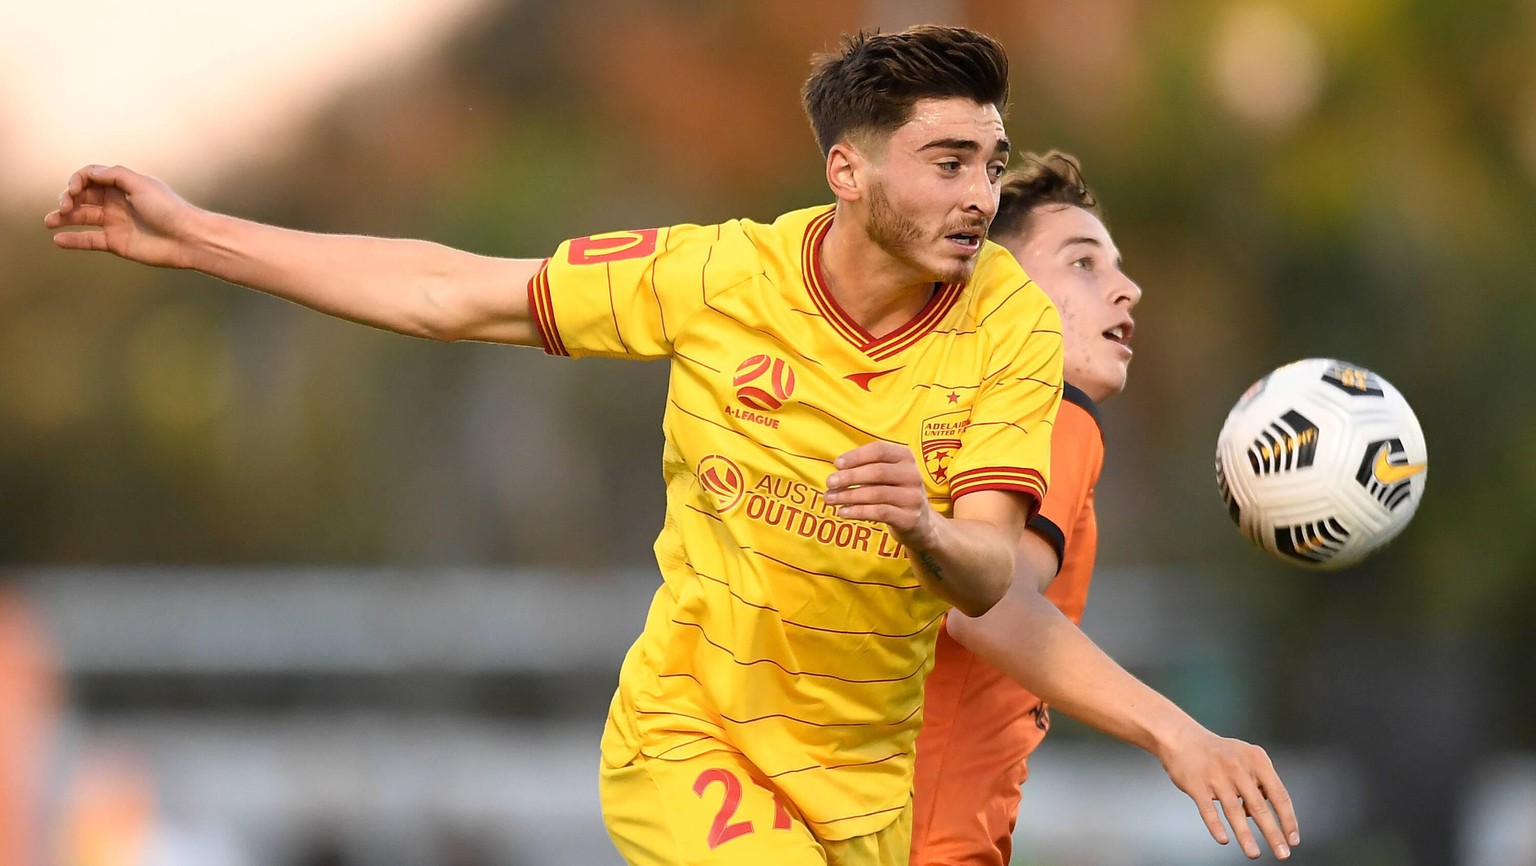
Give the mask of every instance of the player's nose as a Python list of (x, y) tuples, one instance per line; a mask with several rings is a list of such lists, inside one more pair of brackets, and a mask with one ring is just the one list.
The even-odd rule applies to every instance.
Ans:
[(1127, 310), (1132, 309), (1138, 304), (1142, 296), (1142, 291), (1139, 285), (1122, 272), (1117, 269), (1114, 278), (1110, 282), (1109, 302), (1114, 306), (1124, 305)]
[(972, 183), (966, 188), (963, 205), (967, 213), (983, 217), (989, 221), (995, 216), (999, 205), (999, 189), (989, 182)]

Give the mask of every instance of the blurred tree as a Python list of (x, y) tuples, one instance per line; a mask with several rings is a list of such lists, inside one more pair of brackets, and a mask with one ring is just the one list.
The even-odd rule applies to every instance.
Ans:
[[(943, 4), (960, 21), (992, 30), (1015, 48), (1011, 135), (1021, 148), (1063, 147), (1082, 156), (1134, 275), (1144, 287), (1133, 386), (1107, 410), (1111, 454), (1101, 490), (1105, 563), (1186, 567), (1189, 580), (1166, 591), (1215, 595), (1252, 620), (1270, 663), (1254, 675), (1265, 717), (1277, 734), (1362, 742), (1395, 723), (1483, 739), (1457, 753), (1469, 762), (1494, 742), (1536, 747), (1536, 653), (1526, 636), (1536, 609), (1536, 550), (1525, 528), (1536, 519), (1535, 398), (1536, 293), (1536, 75), (1536, 20), (1528, 3), (1213, 0), (1184, 4), (1016, 0)], [(540, 564), (589, 569), (646, 562), (662, 509), (657, 473), (664, 366), (552, 361), (531, 352), (410, 341), (323, 319), (198, 277), (53, 254), (30, 214), (14, 214), (0, 238), (0, 550), (9, 562), (452, 562)], [(828, 198), (796, 96), (810, 55), (893, 3), (526, 2), (493, 6), (431, 63), (398, 69), (337, 98), (296, 148), (236, 169), (210, 206), (308, 229), (422, 236), (492, 254), (542, 255), (564, 237), (629, 226), (772, 215)], [(1216, 431), (1236, 395), (1275, 365), (1313, 355), (1341, 356), (1380, 371), (1416, 405), (1433, 455), (1429, 494), (1409, 532), (1358, 573), (1316, 578), (1259, 558), (1227, 524), (1209, 468)], [(1347, 729), (1317, 710), (1374, 669), (1339, 664), (1361, 647), (1413, 683), (1486, 682), (1503, 697), (1426, 719), (1412, 690), (1375, 690), (1373, 723)], [(1391, 784), (1381, 787), (1375, 815), (1403, 839), (1430, 825), (1420, 802), (1393, 817)], [(1456, 663), (1433, 667), (1440, 646)]]

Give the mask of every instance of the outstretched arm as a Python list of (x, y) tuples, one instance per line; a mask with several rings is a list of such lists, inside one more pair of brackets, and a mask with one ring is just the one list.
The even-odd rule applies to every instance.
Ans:
[(61, 249), (109, 252), (126, 259), (155, 266), (195, 269), (227, 281), (272, 294), (328, 314), (405, 334), (441, 340), (477, 340), (539, 346), (538, 332), (530, 319), (526, 288), (540, 261), (485, 257), (422, 241), (309, 233), (270, 226), (215, 213), (192, 206), (158, 180), (121, 167), (87, 166), (71, 176), (55, 210), (43, 220)]
[(1261, 853), (1246, 820), (1251, 817), (1278, 858), (1289, 858), (1289, 845), (1299, 844), (1299, 830), (1291, 800), (1263, 748), (1212, 733), (1155, 690), (1142, 683), (1111, 659), (1039, 593), (1038, 569), (1047, 562), (1054, 573), (1055, 554), (1043, 540), (1026, 531), (1019, 556), (1021, 569), (1006, 596), (983, 617), (974, 618), (952, 611), (947, 627), (956, 640), (1045, 701), (1071, 716), (1157, 756), (1175, 785), (1194, 800), (1211, 836), (1223, 845), (1231, 839), (1220, 818), (1223, 812), (1247, 857), (1257, 858)]

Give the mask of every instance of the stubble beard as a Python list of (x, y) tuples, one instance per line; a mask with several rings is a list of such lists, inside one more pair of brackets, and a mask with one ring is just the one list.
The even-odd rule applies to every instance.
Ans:
[(974, 258), (956, 263), (947, 270), (935, 271), (917, 258), (924, 242), (924, 232), (919, 224), (907, 216), (891, 202), (882, 185), (874, 185), (870, 192), (870, 208), (865, 228), (867, 234), (873, 243), (892, 257), (911, 266), (938, 281), (948, 283), (965, 282), (973, 270)]

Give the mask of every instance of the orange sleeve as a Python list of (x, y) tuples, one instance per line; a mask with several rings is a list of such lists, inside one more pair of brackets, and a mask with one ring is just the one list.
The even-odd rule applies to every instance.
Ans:
[[(1047, 711), (1040, 699), (976, 656), (941, 629), (936, 645), (934, 667), (926, 683), (924, 725), (917, 740), (912, 853), (912, 866), (963, 864), (1003, 866), (1011, 860), (1011, 839), (1027, 769), (1026, 759), (1044, 738), (1050, 722)], [(1056, 548), (1061, 570), (1046, 596), (1076, 623), (1080, 619), (1093, 566), (1097, 533), (1092, 500), (1103, 457), (1103, 442), (1093, 401), (1069, 383), (1064, 389), (1051, 438), (1051, 483), (1039, 512), (1028, 525)]]
[(1057, 553), (1059, 569), (1073, 532), (1097, 482), (1104, 455), (1103, 440), (1095, 403), (1079, 389), (1067, 383), (1064, 388), (1062, 401), (1051, 440), (1051, 484), (1039, 511), (1028, 523), (1028, 527), (1047, 541)]

